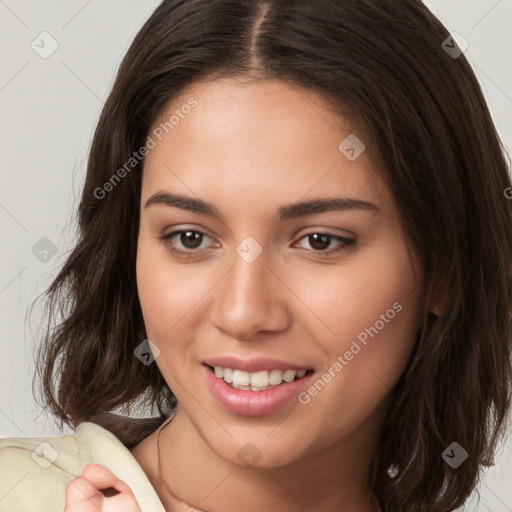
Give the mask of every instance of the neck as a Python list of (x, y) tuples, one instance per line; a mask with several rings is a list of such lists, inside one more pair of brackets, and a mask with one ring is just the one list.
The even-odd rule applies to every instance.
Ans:
[(167, 510), (174, 512), (233, 512), (241, 510), (248, 512), (276, 509), (282, 512), (294, 512), (306, 510), (310, 512), (379, 512), (380, 508), (367, 483), (374, 446), (368, 448), (368, 439), (377, 438), (375, 431), (366, 436), (359, 431), (357, 438), (348, 440), (343, 444), (278, 468), (251, 468), (232, 463), (218, 456), (205, 442), (184, 414), (179, 414), (179, 409), (172, 420), (167, 422), (132, 451), (145, 471)]

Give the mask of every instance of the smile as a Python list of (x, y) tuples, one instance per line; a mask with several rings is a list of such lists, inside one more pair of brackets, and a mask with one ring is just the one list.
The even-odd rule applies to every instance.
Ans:
[(282, 361), (262, 359), (245, 361), (240, 359), (226, 357), (208, 361), (203, 363), (204, 374), (208, 388), (215, 399), (224, 409), (233, 414), (244, 416), (263, 416), (271, 414), (288, 404), (297, 403), (297, 397), (307, 386), (315, 370), (285, 363)]
[(225, 368), (217, 366), (213, 367), (208, 367), (213, 370), (217, 378), (221, 379), (232, 387), (241, 390), (262, 391), (272, 389), (280, 385), (284, 382), (288, 383), (301, 378), (305, 376), (308, 370), (286, 370), (274, 369), (269, 371), (265, 370), (254, 372), (250, 372), (229, 368)]

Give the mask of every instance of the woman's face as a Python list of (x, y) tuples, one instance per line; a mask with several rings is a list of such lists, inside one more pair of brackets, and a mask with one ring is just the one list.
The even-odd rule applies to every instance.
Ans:
[(250, 460), (263, 467), (280, 466), (326, 450), (375, 439), (387, 406), (386, 399), (404, 369), (421, 322), (421, 272), (414, 272), (396, 206), (376, 167), (371, 146), (362, 133), (333, 111), (316, 93), (277, 81), (223, 79), (191, 86), (167, 108), (150, 133), (149, 151), (144, 164), (137, 266), (138, 290), (149, 339), (159, 348), (156, 363), (179, 402), (179, 415), (220, 456), (240, 465)]

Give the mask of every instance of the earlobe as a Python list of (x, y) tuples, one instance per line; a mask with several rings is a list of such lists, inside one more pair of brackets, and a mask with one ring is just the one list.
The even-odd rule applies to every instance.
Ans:
[(428, 313), (436, 318), (442, 317), (447, 310), (449, 306), (448, 306), (453, 300), (448, 290), (449, 286), (446, 284), (442, 284), (437, 287), (429, 297), (427, 297), (427, 303), (429, 304)]
[(441, 309), (437, 306), (433, 306), (429, 308), (429, 315), (433, 315), (435, 318), (439, 318), (442, 314)]

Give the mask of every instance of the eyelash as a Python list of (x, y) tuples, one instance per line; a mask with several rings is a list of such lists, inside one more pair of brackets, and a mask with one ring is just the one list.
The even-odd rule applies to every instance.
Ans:
[[(325, 255), (332, 256), (347, 250), (354, 244), (356, 240), (335, 235), (331, 233), (319, 231), (304, 234), (300, 239), (301, 240), (305, 238), (316, 234), (330, 237), (330, 241), (336, 239), (341, 242), (341, 246), (335, 249), (327, 250), (323, 250), (305, 249), (309, 252), (312, 252), (321, 255)], [(211, 238), (205, 233), (199, 230), (188, 229), (178, 230), (162, 236), (159, 240), (170, 252), (186, 257), (192, 257), (201, 251), (206, 249), (193, 249), (183, 250), (169, 245), (169, 241), (174, 237), (188, 232), (197, 233), (205, 237)]]

